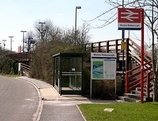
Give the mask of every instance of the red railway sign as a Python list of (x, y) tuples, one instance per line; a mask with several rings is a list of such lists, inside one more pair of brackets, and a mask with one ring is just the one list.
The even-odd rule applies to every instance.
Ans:
[(140, 30), (142, 26), (141, 25), (141, 20), (142, 18), (141, 13), (141, 9), (133, 8), (118, 8), (118, 29), (121, 30)]

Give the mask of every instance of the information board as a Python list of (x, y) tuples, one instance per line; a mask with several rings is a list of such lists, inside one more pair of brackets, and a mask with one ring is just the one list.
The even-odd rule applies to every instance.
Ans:
[(97, 80), (98, 79), (115, 79), (116, 77), (116, 53), (91, 53), (91, 79)]

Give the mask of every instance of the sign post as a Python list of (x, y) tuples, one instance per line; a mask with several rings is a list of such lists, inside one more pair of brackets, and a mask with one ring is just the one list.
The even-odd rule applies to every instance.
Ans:
[(91, 56), (91, 73), (90, 88), (90, 96), (92, 99), (92, 80), (115, 80), (115, 94), (116, 92), (116, 53), (95, 53), (95, 52), (93, 53), (92, 51)]
[(140, 83), (141, 88), (141, 92), (140, 99), (142, 104), (144, 101), (143, 96), (144, 98), (144, 9), (138, 8), (118, 8), (118, 29), (121, 30), (141, 30), (141, 76), (140, 76), (141, 78)]
[(144, 9), (141, 9), (141, 14), (142, 22), (141, 20), (142, 25), (141, 34), (141, 103), (145, 102), (144, 101)]

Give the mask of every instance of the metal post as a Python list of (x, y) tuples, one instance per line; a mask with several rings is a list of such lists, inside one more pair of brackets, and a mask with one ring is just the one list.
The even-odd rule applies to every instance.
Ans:
[(21, 31), (23, 34), (23, 54), (24, 52), (24, 33), (28, 31)]
[(28, 43), (26, 44), (28, 44), (28, 48), (27, 49), (29, 54), (30, 48), (30, 38), (31, 40), (30, 36), (28, 39)]
[[(122, 60), (122, 86), (121, 84), (122, 88), (121, 86), (122, 90), (122, 92), (121, 90), (122, 94), (123, 94), (125, 90), (125, 86), (124, 82), (125, 84), (124, 77), (125, 66), (124, 59), (124, 50), (122, 50), (122, 57), (123, 55)], [(125, 30), (122, 30), (122, 42), (124, 42), (125, 36)], [(124, 0), (122, 0), (122, 9), (124, 6)]]
[(75, 45), (77, 45), (77, 9), (81, 9), (81, 6), (76, 6), (75, 11)]
[(41, 23), (41, 28), (40, 32), (41, 36), (41, 40), (44, 41), (44, 36), (43, 25), (47, 23), (43, 22), (39, 22), (40, 25)]
[(4, 43), (4, 51), (5, 49), (5, 45), (6, 47), (5, 41), (7, 40), (2, 40)]
[[(156, 72), (155, 73), (156, 69), (156, 65), (155, 56), (155, 46), (154, 42), (155, 44), (154, 37), (154, 3), (152, 0), (152, 9), (151, 14), (152, 18), (151, 23), (152, 21), (151, 27), (152, 33), (151, 31), (152, 37), (152, 46), (151, 44), (152, 48), (152, 62), (154, 77)], [(155, 95), (157, 92), (157, 81), (158, 80), (154, 79), (154, 90), (153, 101), (155, 101), (155, 97), (156, 99)]]
[(141, 103), (145, 102), (144, 101), (144, 9), (141, 10), (142, 21), (141, 24), (142, 22), (141, 36)]
[(2, 47), (0, 42), (0, 56), (2, 56)]
[(12, 43), (13, 41), (12, 40), (13, 36), (9, 36), (10, 40), (10, 45), (11, 55), (12, 53)]
[(4, 43), (4, 51), (2, 51), (2, 55), (6, 54), (5, 53), (5, 45), (6, 47), (5, 41), (7, 40), (2, 40)]

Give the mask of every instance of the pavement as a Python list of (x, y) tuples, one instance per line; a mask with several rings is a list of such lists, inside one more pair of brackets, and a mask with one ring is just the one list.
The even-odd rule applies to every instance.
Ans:
[(31, 84), (36, 88), (39, 94), (40, 98), (38, 108), (35, 114), (34, 115), (34, 120), (32, 121), (86, 121), (86, 120), (82, 114), (78, 107), (78, 104), (82, 104), (84, 103), (88, 104), (93, 103), (115, 103), (118, 101), (112, 100), (113, 101), (101, 100), (97, 100), (89, 99), (89, 98), (78, 95), (61, 95), (57, 92), (53, 86), (43, 81), (31, 78), (29, 78), (25, 76), (20, 76), (22, 77), (17, 77), (29, 82)]

